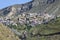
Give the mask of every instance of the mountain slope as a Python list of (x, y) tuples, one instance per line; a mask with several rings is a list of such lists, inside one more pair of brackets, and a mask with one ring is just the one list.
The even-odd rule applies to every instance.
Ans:
[[(0, 10), (0, 16), (4, 16), (5, 18), (7, 16), (11, 17), (13, 15), (13, 16), (20, 15), (22, 13), (26, 12), (26, 13), (39, 13), (39, 12), (43, 12), (46, 8), (50, 6), (51, 4), (49, 4), (49, 0), (33, 0), (29, 2), (24, 4), (16, 4), (16, 5), (13, 5)], [(51, 2), (52, 0), (50, 1)], [(58, 0), (57, 1), (58, 1)], [(48, 3), (47, 2), (48, 2)], [(53, 4), (53, 3), (52, 3)]]
[[(12, 29), (13, 32), (17, 35), (18, 35), (21, 40), (60, 40), (60, 0), (33, 0), (29, 2), (24, 4), (17, 4), (4, 8), (0, 10), (0, 16), (3, 21), (2, 22), (2, 23), (7, 26), (11, 29)], [(13, 35), (15, 34), (10, 34)], [(3, 30), (2, 28), (1, 30)], [(11, 40), (13, 40), (12, 38)], [(4, 23), (5, 23), (6, 24), (4, 24)], [(4, 27), (3, 26), (3, 28), (4, 28)], [(8, 29), (8, 28), (7, 27), (7, 29)], [(4, 30), (4, 32), (5, 32), (5, 31)], [(6, 34), (7, 34), (7, 33), (6, 32)], [(9, 33), (8, 32), (8, 34), (9, 34)], [(4, 35), (4, 37), (5, 37), (5, 36)], [(14, 38), (15, 38), (15, 37), (14, 36)], [(7, 39), (6, 38), (6, 40), (7, 40)], [(16, 38), (16, 40), (17, 40), (17, 39)]]

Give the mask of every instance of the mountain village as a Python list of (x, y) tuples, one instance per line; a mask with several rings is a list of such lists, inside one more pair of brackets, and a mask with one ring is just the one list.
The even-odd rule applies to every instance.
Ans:
[[(26, 14), (24, 13), (20, 15), (19, 16), (17, 19), (18, 23), (22, 25), (27, 23), (28, 24), (33, 25), (31, 26), (39, 24), (46, 23), (52, 19), (56, 18), (55, 17), (55, 15), (49, 15), (49, 14), (45, 12), (46, 13), (28, 13)], [(0, 23), (2, 23), (6, 25), (11, 25), (9, 24), (16, 25), (17, 27), (17, 22), (14, 21), (9, 18), (8, 17), (4, 18), (1, 17), (0, 19)]]

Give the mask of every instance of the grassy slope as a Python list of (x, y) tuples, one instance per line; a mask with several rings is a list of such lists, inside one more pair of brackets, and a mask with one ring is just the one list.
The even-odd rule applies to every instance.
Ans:
[(16, 36), (14, 34), (9, 28), (1, 24), (0, 25), (0, 40), (18, 40), (20, 39)]
[(32, 28), (31, 31), (32, 32), (33, 31), (34, 32), (36, 28), (36, 30), (37, 32), (43, 35), (44, 34), (50, 34), (58, 32), (60, 32), (60, 18), (56, 18), (58, 19), (52, 20), (49, 22), (47, 23), (49, 24), (45, 24), (37, 25), (37, 26)]
[[(30, 39), (33, 40), (60, 40), (60, 34), (54, 34), (60, 32), (60, 17), (56, 19), (55, 20), (51, 20), (51, 21), (47, 23), (49, 24), (44, 24), (38, 25), (35, 27), (31, 28), (30, 33), (36, 33), (32, 35), (36, 35)], [(38, 37), (37, 36), (38, 34), (43, 35)], [(49, 35), (52, 34), (54, 35)], [(46, 35), (48, 36), (45, 36)]]

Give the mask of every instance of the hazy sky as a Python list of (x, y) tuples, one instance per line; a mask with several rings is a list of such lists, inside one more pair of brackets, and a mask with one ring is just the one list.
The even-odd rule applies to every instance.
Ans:
[(1, 9), (8, 6), (16, 4), (20, 4), (25, 3), (30, 1), (32, 0), (0, 0), (0, 9)]

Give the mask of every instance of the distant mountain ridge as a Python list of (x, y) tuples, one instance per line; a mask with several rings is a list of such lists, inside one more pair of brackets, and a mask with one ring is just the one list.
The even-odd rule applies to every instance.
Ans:
[[(48, 0), (33, 0), (29, 2), (24, 4), (18, 4), (10, 6), (0, 10), (0, 16), (4, 16), (4, 17), (8, 15), (9, 15), (9, 14), (12, 10), (13, 9), (15, 8), (16, 10), (13, 11), (17, 13), (14, 13), (14, 15), (18, 15), (24, 12), (27, 12), (25, 13), (30, 12), (34, 12), (32, 13), (37, 12), (38, 13), (42, 11), (49, 5), (51, 4), (47, 3), (48, 2), (50, 1)], [(13, 12), (10, 14), (13, 15)], [(53, 0), (51, 0), (51, 1), (52, 1)]]

